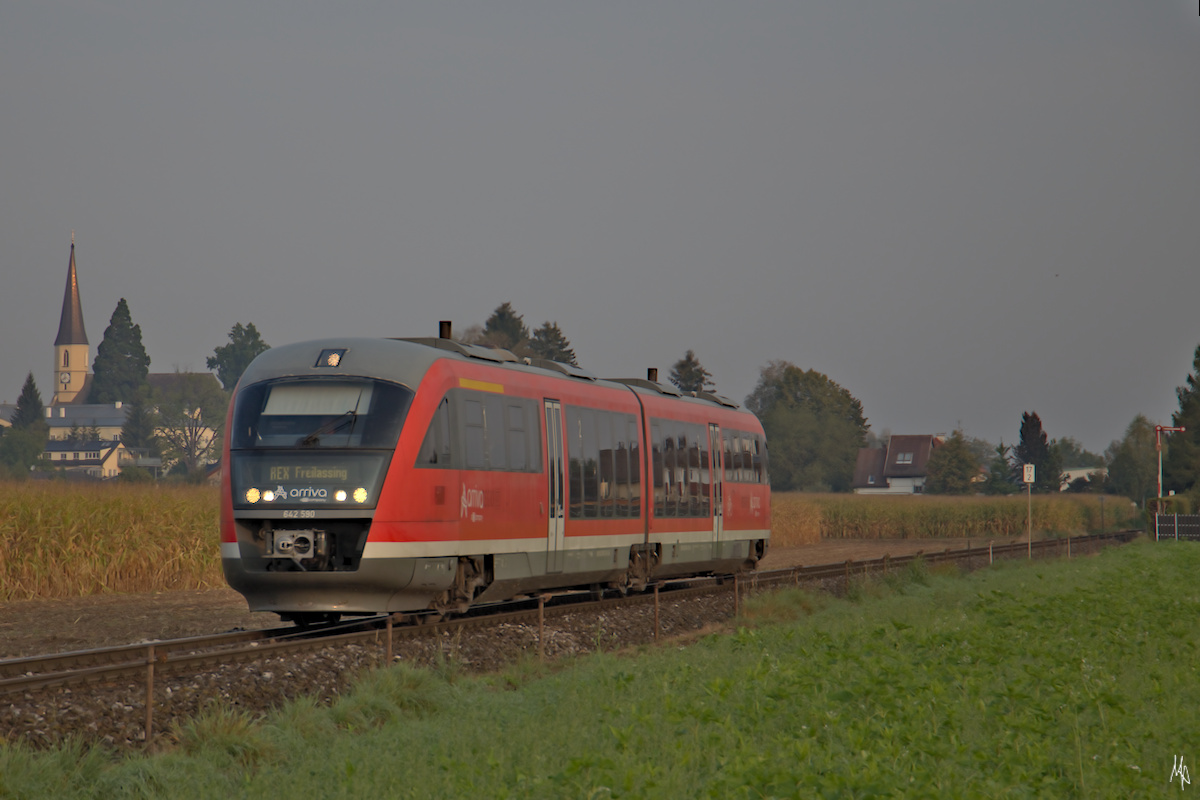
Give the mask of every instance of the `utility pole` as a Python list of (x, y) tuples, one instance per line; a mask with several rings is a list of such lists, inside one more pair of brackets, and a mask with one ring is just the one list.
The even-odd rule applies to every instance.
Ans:
[(1158, 455), (1158, 492), (1157, 496), (1161, 501), (1163, 494), (1162, 455), (1161, 435), (1164, 432), (1172, 433), (1177, 432), (1185, 432), (1187, 428), (1180, 426), (1176, 427), (1172, 426), (1155, 425), (1156, 439), (1156, 448)]

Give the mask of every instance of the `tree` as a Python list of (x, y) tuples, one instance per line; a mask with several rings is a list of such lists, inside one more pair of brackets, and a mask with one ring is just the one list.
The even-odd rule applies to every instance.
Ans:
[(864, 445), (868, 426), (859, 401), (846, 390), (823, 374), (811, 370), (804, 371), (789, 362), (776, 360), (762, 368), (756, 389), (746, 398), (746, 407), (758, 416), (764, 427), (771, 451), (771, 483), (775, 490), (849, 491), (858, 450)]
[(1129, 424), (1122, 439), (1113, 441), (1105, 453), (1108, 470), (1107, 491), (1127, 497), (1143, 507), (1147, 498), (1157, 493), (1157, 455), (1154, 424), (1143, 415), (1139, 414)]
[(164, 382), (155, 395), (158, 421), (157, 435), (162, 445), (164, 456), (185, 468), (190, 475), (219, 451), (228, 402), (228, 398), (211, 374), (177, 373), (169, 381)]
[(1071, 437), (1065, 437), (1055, 442), (1059, 452), (1060, 464), (1065, 468), (1103, 467), (1105, 463), (1104, 457), (1084, 449), (1079, 441)]
[(1187, 428), (1184, 432), (1171, 433), (1165, 438), (1163, 468), (1164, 491), (1173, 490), (1180, 493), (1188, 492), (1200, 485), (1200, 344), (1195, 350), (1192, 372), (1186, 377), (1184, 385), (1177, 387), (1176, 392), (1179, 410), (1172, 414), (1172, 426)]
[(214, 348), (214, 356), (206, 358), (206, 367), (211, 370), (216, 370), (218, 378), (226, 391), (232, 391), (245, 370), (254, 359), (270, 347), (262, 339), (254, 324), (250, 323), (244, 326), (238, 322), (231, 329), (228, 335), (231, 343)]
[(669, 378), (670, 382), (684, 392), (713, 391), (714, 387), (711, 382), (711, 373), (700, 364), (693, 351), (689, 349), (684, 356), (673, 365)]
[(530, 349), (536, 357), (560, 362), (577, 366), (576, 356), (567, 339), (556, 322), (546, 321), (535, 331), (529, 344)]
[(1000, 442), (994, 449), (994, 453), (989, 463), (989, 473), (983, 488), (985, 493), (991, 495), (1009, 495), (1017, 492), (1018, 488), (1009, 454), (1011, 448)]
[(28, 476), (31, 467), (37, 464), (45, 450), (49, 429), (45, 416), (45, 409), (32, 374), (29, 373), (10, 419), (12, 426), (0, 439), (0, 466), (11, 477), (23, 479)]
[(111, 317), (97, 352), (93, 367), (93, 377), (88, 403), (111, 403), (117, 401), (129, 401), (141, 387), (146, 385), (150, 361), (142, 342), (140, 326), (133, 324), (126, 300), (121, 298)]
[(530, 335), (528, 328), (523, 321), (523, 317), (516, 313), (510, 302), (505, 302), (494, 310), (492, 314), (485, 322), (483, 333), (484, 343), (492, 347), (511, 350), (515, 353), (529, 341)]
[(1019, 441), (1013, 451), (1015, 459), (1014, 470), (1019, 474), (1027, 463), (1035, 466), (1035, 481), (1031, 490), (1040, 493), (1060, 492), (1062, 481), (1062, 467), (1058, 451), (1048, 440), (1047, 434), (1043, 431), (1040, 417), (1034, 412), (1025, 412), (1022, 416)]
[(974, 493), (976, 486), (975, 480), (979, 475), (980, 464), (967, 439), (961, 430), (955, 430), (948, 439), (933, 449), (927, 467), (927, 475), (924, 488), (927, 493), (937, 494), (964, 495)]
[(158, 421), (152, 407), (149, 389), (144, 389), (136, 394), (131, 402), (125, 406), (126, 414), (121, 433), (121, 440), (128, 450), (145, 450), (151, 456), (156, 457), (161, 456), (161, 445), (157, 432)]
[(44, 404), (31, 371), (27, 376), (14, 410), (10, 416), (10, 422), (14, 428), (28, 429), (36, 426), (47, 427)]

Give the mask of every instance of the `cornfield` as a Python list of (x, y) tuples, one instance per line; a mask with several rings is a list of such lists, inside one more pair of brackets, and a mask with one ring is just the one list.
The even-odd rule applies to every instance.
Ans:
[(0, 483), (0, 601), (72, 597), (103, 593), (148, 592), (181, 589), (209, 588), (224, 585), (219, 556), (218, 494), (216, 488), (166, 484), (69, 484), (53, 482)]
[[(953, 497), (926, 495), (902, 496), (875, 496), (832, 494), (776, 493), (772, 499), (772, 543), (778, 546), (791, 546), (833, 539), (1005, 538), (1023, 535), (1026, 531), (1028, 502), (1025, 496), (993, 497)], [(1141, 526), (1140, 511), (1125, 498), (1078, 494), (1033, 496), (1032, 501), (1032, 529), (1039, 535), (1075, 534)]]
[[(216, 488), (166, 484), (78, 484), (24, 482), (0, 484), (0, 601), (73, 597), (104, 593), (148, 592), (224, 586), (218, 546), (218, 494)], [(1025, 497), (872, 497), (828, 494), (776, 493), (772, 500), (773, 543), (779, 546), (813, 543), (826, 539), (925, 538), (957, 537), (994, 538), (1018, 536), (1025, 532), (1026, 502)], [(1080, 533), (1101, 530), (1101, 504), (1098, 495), (1060, 495), (1033, 498), (1033, 528), (1040, 533)], [(1124, 499), (1109, 497), (1104, 506), (1104, 528), (1126, 528), (1140, 524), (1137, 509)]]

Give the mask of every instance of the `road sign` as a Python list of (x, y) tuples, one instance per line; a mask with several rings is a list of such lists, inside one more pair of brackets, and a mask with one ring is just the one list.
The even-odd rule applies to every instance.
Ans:
[(1035, 482), (1035, 464), (1025, 464), (1023, 467), (1023, 483), (1031, 484)]

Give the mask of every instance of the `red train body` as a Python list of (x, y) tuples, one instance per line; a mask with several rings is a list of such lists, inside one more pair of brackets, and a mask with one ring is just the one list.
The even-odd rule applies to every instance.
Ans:
[(468, 605), (561, 587), (630, 589), (663, 577), (735, 571), (752, 567), (766, 550), (771, 525), (765, 437), (755, 416), (715, 395), (685, 396), (649, 380), (598, 381), (579, 369), (552, 362), (521, 363), (505, 353), (443, 339), (401, 340), (344, 339), (303, 343), (266, 351), (246, 370), (231, 402), (224, 449), (221, 526), (222, 563), (229, 584), (248, 598), (250, 608), (305, 622), (344, 613), (464, 610)]

